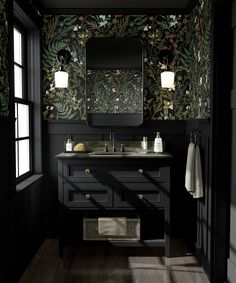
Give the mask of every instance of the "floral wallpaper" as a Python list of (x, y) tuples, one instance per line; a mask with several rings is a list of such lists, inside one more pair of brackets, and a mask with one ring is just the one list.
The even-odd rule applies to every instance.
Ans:
[(87, 83), (86, 81), (87, 88), (86, 93), (87, 107), (87, 111), (93, 113), (142, 113), (143, 103), (142, 104), (143, 96), (142, 72), (135, 70), (87, 70)]
[(211, 25), (211, 1), (200, 0), (196, 6), (193, 10), (191, 15), (190, 30), (192, 31), (191, 35), (190, 46), (190, 51), (192, 55), (192, 61), (189, 70), (191, 74), (191, 82), (189, 90), (191, 94), (191, 101), (189, 107), (190, 117), (195, 118), (205, 119), (210, 117), (210, 97), (211, 87), (210, 89), (211, 81), (211, 34), (212, 30)]
[[(210, 66), (209, 62), (210, 52), (210, 31), (207, 37), (203, 31), (211, 26), (210, 19), (210, 4), (205, 0), (201, 0), (190, 15), (73, 15), (48, 15), (44, 17), (43, 36), (43, 113), (44, 119), (85, 119), (86, 114), (85, 95), (85, 44), (87, 39), (91, 37), (137, 37), (142, 39), (144, 47), (144, 82), (143, 86), (144, 96), (144, 120), (174, 120), (196, 118), (208, 118), (210, 111), (209, 95), (210, 87), (209, 82)], [(175, 90), (162, 89), (160, 79), (161, 67), (159, 63), (158, 54), (162, 49), (170, 49), (174, 54), (174, 59), (170, 65), (170, 69), (175, 71)], [(54, 72), (60, 68), (56, 58), (57, 51), (64, 48), (69, 50), (72, 56), (72, 62), (66, 67), (69, 74), (69, 87), (65, 89), (54, 89)], [(97, 105), (97, 111), (102, 105), (102, 99)], [(136, 106), (129, 104), (131, 108)]]
[(0, 118), (3, 117), (7, 117), (9, 113), (9, 109), (8, 105), (9, 101), (9, 71), (8, 50), (8, 25), (7, 16), (8, 18), (7, 9), (7, 0), (0, 0), (0, 50), (1, 54), (0, 59)]

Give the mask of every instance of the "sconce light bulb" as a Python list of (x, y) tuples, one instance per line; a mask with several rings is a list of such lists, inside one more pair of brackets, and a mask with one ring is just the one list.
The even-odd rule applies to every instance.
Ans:
[(55, 72), (55, 88), (67, 88), (68, 86), (68, 73), (64, 71), (57, 71), (59, 72)]
[(174, 88), (174, 83), (175, 73), (170, 71), (165, 71), (161, 73), (161, 87), (163, 88), (174, 89), (175, 87)]

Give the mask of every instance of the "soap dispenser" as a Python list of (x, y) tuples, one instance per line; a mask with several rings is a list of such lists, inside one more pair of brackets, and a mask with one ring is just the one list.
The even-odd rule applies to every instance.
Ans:
[(162, 138), (160, 136), (160, 132), (157, 132), (157, 133), (154, 143), (154, 152), (158, 153), (159, 152), (163, 152), (163, 145)]
[(71, 139), (68, 139), (65, 145), (66, 152), (67, 150), (68, 152), (72, 151), (73, 147), (73, 143)]

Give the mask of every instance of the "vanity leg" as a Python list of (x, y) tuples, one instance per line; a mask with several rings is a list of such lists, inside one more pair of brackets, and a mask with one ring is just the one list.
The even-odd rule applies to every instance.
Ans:
[(165, 251), (165, 255), (166, 257), (170, 257), (170, 239), (168, 235), (166, 237)]
[(59, 256), (59, 257), (63, 257), (64, 248), (64, 244), (62, 240), (59, 238), (58, 246)]

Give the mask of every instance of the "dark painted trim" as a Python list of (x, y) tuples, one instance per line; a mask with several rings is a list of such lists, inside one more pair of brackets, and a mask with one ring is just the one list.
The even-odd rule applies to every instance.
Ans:
[(0, 127), (1, 131), (0, 140), (8, 140), (12, 138), (12, 133), (8, 130), (12, 127), (14, 127), (15, 123), (15, 119), (7, 118), (6, 119), (5, 117), (0, 119)]
[[(17, 10), (17, 14), (16, 15), (21, 22), (24, 21), (26, 21), (22, 23), (27, 27), (28, 20), (29, 21), (35, 22), (34, 23), (35, 25), (39, 27), (43, 25), (41, 12), (31, 3), (28, 2), (30, 1), (24, 0), (14, 0), (14, 12), (16, 13)], [(27, 20), (24, 14), (28, 15), (28, 19)]]
[(235, 89), (231, 91), (231, 109), (236, 109), (236, 89)]
[[(226, 281), (227, 265), (229, 230), (229, 197), (230, 177), (230, 133), (231, 127), (230, 100), (230, 96), (232, 83), (232, 79), (230, 75), (232, 72), (232, 35), (231, 28), (232, 24), (231, 20), (232, 8), (230, 1), (217, 1), (214, 5), (214, 40), (213, 63), (213, 75), (214, 79), (213, 84), (212, 107), (212, 195), (212, 228), (211, 259), (210, 278), (212, 283), (221, 283)], [(224, 20), (222, 23), (222, 14), (224, 14)]]
[[(109, 128), (97, 127), (88, 126), (84, 120), (54, 120), (50, 121), (48, 120), (43, 121), (44, 127), (47, 131), (47, 134), (69, 134), (73, 133), (74, 134), (95, 134), (99, 133), (100, 134), (109, 133), (110, 129)], [(153, 135), (155, 135), (155, 131), (159, 130), (163, 134), (171, 134), (173, 135), (181, 133), (185, 133), (186, 121), (182, 120), (162, 120), (157, 121), (146, 121), (141, 125), (137, 127), (133, 127), (113, 128), (116, 132), (129, 132), (129, 134), (140, 134), (150, 132), (150, 129), (153, 129)], [(207, 120), (198, 120), (201, 121), (205, 121)], [(203, 123), (209, 123), (205, 122)]]
[(42, 36), (38, 28), (28, 30), (28, 65), (30, 70), (31, 70), (28, 74), (28, 86), (29, 98), (33, 103), (33, 114), (32, 112), (33, 120), (32, 126), (33, 128), (33, 146), (32, 150), (33, 154), (33, 165), (34, 173), (39, 174), (42, 172), (42, 162), (43, 164), (42, 157), (42, 119), (41, 86), (41, 49), (40, 51), (41, 44), (40, 40)]
[(235, 14), (236, 8), (236, 2), (234, 1), (232, 5), (232, 28), (235, 28), (236, 26), (236, 12)]
[(184, 9), (163, 9), (152, 8), (154, 9), (148, 8), (85, 8), (79, 9), (81, 8), (70, 8), (58, 9), (54, 8), (52, 9), (44, 9), (44, 14), (47, 15), (76, 15), (74, 14), (83, 15), (98, 15), (100, 14), (105, 15), (109, 14), (128, 15), (159, 15), (159, 14), (163, 15), (184, 14), (182, 15), (189, 14), (190, 11), (184, 8)]
[(168, 14), (189, 14), (197, 3), (198, 3), (198, 0), (189, 0), (185, 8), (171, 9), (173, 8), (144, 8), (146, 7), (140, 8), (86, 8), (60, 8), (62, 9), (54, 8), (45, 8), (42, 4), (40, 0), (33, 0), (34, 5), (38, 11), (42, 13), (41, 14), (47, 15), (64, 14), (62, 15), (79, 14), (85, 15), (94, 14), (137, 14), (135, 15), (142, 14), (148, 14)]
[(232, 120), (231, 135), (231, 176), (230, 193), (231, 191), (230, 200), (230, 225), (229, 230), (230, 228), (229, 239), (229, 252), (227, 264), (228, 264), (227, 275), (227, 282), (234, 283), (236, 282), (236, 248), (235, 250), (236, 244), (236, 229), (235, 225), (236, 217), (235, 211), (236, 203), (236, 193), (235, 189), (236, 185), (236, 178), (235, 174), (236, 168), (236, 113), (236, 0), (234, 0), (232, 6), (232, 22), (233, 46), (233, 66), (232, 79), (231, 102), (231, 111), (232, 115), (231, 120)]

